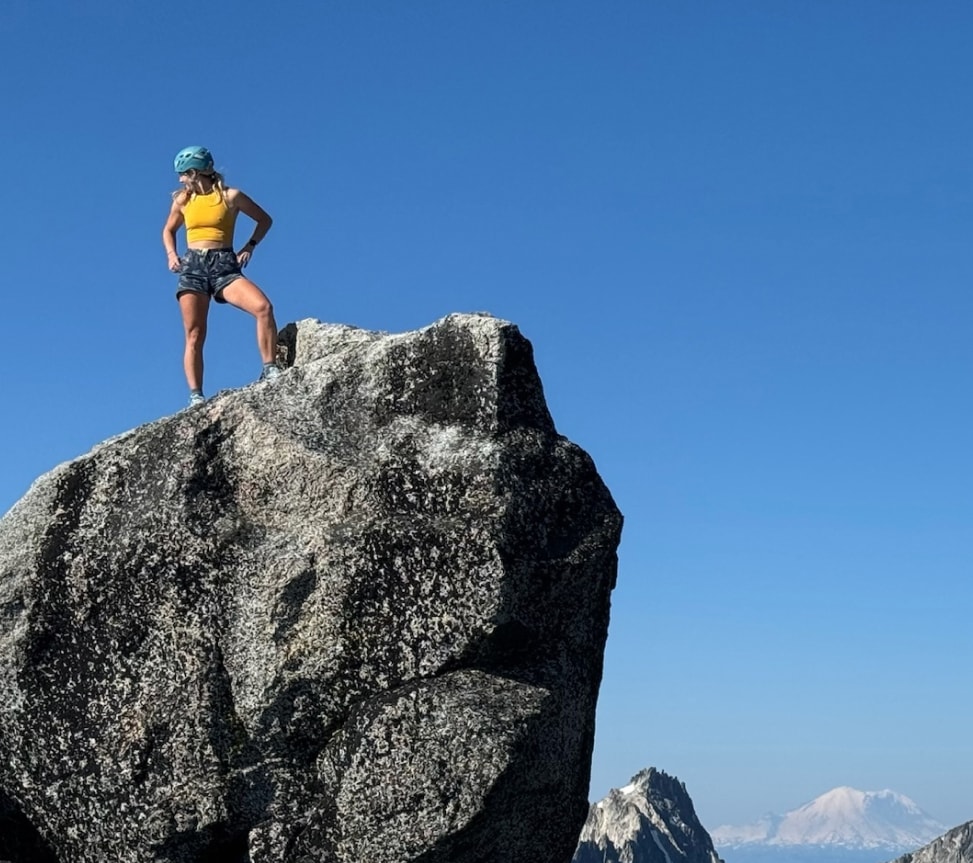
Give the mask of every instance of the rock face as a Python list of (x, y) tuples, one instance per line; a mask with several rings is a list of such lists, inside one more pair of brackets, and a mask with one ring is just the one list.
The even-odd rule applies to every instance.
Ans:
[(385, 863), (566, 862), (584, 819), (597, 692), (622, 520), (589, 457), (555, 432), (527, 342), (513, 325), (485, 316), (456, 314), (418, 332), (388, 335), (304, 320), (281, 333), (289, 367), (278, 381), (251, 386), (119, 436), (41, 478), (0, 522), (0, 859), (16, 862), (133, 861)]
[(897, 859), (894, 863), (973, 863), (973, 822), (968, 822), (949, 831), (929, 844), (915, 852), (907, 854)]
[(722, 863), (707, 832), (698, 821), (693, 804), (683, 783), (653, 768), (638, 773), (626, 787), (612, 790), (606, 798), (592, 806), (582, 832), (572, 863)]

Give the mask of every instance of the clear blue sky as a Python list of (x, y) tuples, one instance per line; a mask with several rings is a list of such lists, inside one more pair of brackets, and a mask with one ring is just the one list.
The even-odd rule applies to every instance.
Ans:
[[(973, 819), (973, 690), (970, 686), (973, 524), (973, 293), (973, 5), (966, 2), (605, 0), (160, 3), (5, 0), (0, 9), (5, 333), (0, 511), (9, 507), (37, 476), (108, 437), (182, 407), (181, 328), (160, 240), (178, 148), (199, 142), (211, 148), (221, 170), (275, 216), (275, 226), (248, 271), (274, 300), (280, 324), (306, 317), (394, 331), (422, 326), (452, 311), (488, 311), (516, 322), (531, 340), (558, 428), (590, 452), (627, 518), (599, 712), (591, 795), (594, 800), (650, 764), (683, 778), (708, 828), (794, 807), (837, 785), (898, 790), (948, 824)], [(206, 390), (243, 385), (260, 372), (249, 318), (222, 306), (212, 310)]]

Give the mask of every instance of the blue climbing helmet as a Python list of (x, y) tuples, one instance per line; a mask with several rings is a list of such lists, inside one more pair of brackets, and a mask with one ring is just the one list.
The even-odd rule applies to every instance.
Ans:
[(191, 146), (183, 149), (175, 156), (174, 165), (177, 174), (181, 174), (194, 169), (203, 172), (211, 171), (215, 163), (209, 150), (201, 146)]

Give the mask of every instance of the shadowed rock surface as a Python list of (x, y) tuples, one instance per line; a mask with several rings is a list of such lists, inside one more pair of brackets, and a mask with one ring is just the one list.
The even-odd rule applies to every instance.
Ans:
[(41, 477), (0, 523), (0, 859), (14, 861), (214, 861), (366, 863), (563, 863), (570, 860), (585, 814), (594, 718), (621, 518), (589, 457), (555, 432), (527, 342), (513, 325), (484, 315), (454, 315), (416, 332), (388, 335), (305, 320), (282, 331), (287, 370), (278, 382), (254, 385), (119, 436)]

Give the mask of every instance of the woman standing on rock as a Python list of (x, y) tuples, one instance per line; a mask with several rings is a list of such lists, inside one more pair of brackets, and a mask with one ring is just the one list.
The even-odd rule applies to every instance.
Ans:
[[(183, 187), (173, 194), (173, 202), (162, 233), (170, 270), (179, 274), (176, 296), (180, 306), (185, 332), (184, 368), (189, 389), (191, 406), (203, 403), (203, 351), (210, 297), (218, 303), (228, 303), (253, 315), (256, 320), (257, 343), (264, 366), (259, 380), (275, 380), (280, 373), (275, 361), (277, 346), (277, 330), (271, 303), (259, 287), (243, 275), (242, 270), (249, 262), (255, 248), (271, 228), (272, 218), (240, 189), (226, 187), (222, 175), (215, 171), (212, 154), (205, 147), (193, 146), (179, 151), (173, 164)], [(240, 211), (257, 223), (250, 238), (239, 252), (233, 252), (233, 236), (236, 218)], [(187, 252), (181, 259), (176, 250), (176, 234), (181, 225), (186, 227)]]

